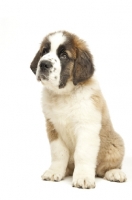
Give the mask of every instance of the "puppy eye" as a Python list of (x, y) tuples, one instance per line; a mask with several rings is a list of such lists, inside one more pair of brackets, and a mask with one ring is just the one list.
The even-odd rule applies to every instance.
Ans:
[(61, 53), (60, 55), (60, 59), (67, 59), (67, 54), (65, 53)]
[(42, 56), (48, 53), (48, 49), (47, 48), (43, 48), (42, 55), (41, 53)]

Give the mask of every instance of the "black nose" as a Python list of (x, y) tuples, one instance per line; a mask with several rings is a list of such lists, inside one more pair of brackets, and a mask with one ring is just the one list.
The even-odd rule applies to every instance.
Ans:
[(50, 61), (49, 61), (43, 60), (45, 61), (41, 61), (40, 64), (40, 69), (42, 70), (46, 70), (52, 67), (52, 65)]

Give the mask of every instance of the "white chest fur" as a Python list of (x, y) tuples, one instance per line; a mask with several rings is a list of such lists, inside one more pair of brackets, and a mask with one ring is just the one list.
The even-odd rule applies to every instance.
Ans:
[(82, 87), (78, 88), (72, 92), (62, 95), (53, 94), (53, 92), (50, 92), (46, 89), (43, 90), (42, 103), (43, 109), (46, 119), (50, 119), (50, 120), (53, 124), (59, 135), (61, 137), (68, 147), (68, 148), (72, 150), (75, 146), (76, 141), (75, 139), (75, 135), (78, 128), (80, 128), (80, 125), (84, 127), (91, 126), (91, 122), (96, 121), (97, 118), (97, 123), (101, 121), (101, 117), (99, 112), (95, 107), (92, 101), (91, 97), (94, 93), (96, 89), (92, 86), (88, 87)]
[(59, 135), (63, 140), (68, 147), (72, 152), (72, 148), (74, 148), (75, 144), (74, 132), (73, 129), (74, 129), (75, 111), (79, 105), (75, 104), (74, 101), (74, 95), (59, 95), (59, 97), (53, 94), (51, 98), (51, 94), (46, 92), (47, 91), (43, 91), (43, 111), (45, 115), (46, 119), (50, 119), (50, 120), (53, 124)]

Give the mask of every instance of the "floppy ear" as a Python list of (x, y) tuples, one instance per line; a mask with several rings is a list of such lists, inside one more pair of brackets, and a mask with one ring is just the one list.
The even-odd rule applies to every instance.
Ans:
[(73, 84), (76, 85), (79, 83), (84, 81), (88, 79), (92, 76), (94, 72), (94, 68), (92, 59), (92, 55), (90, 53), (87, 49), (83, 50), (78, 49), (77, 52), (77, 57), (74, 64), (73, 73)]
[(31, 63), (30, 67), (34, 74), (36, 74), (36, 71), (37, 67), (40, 57), (40, 51), (38, 51), (35, 56), (32, 62)]

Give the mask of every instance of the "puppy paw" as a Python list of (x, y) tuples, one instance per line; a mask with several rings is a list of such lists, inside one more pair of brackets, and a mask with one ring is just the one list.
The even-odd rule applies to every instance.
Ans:
[(125, 173), (123, 172), (119, 169), (114, 169), (107, 171), (105, 174), (104, 179), (115, 182), (125, 182), (127, 179)]
[(86, 189), (95, 188), (95, 178), (94, 177), (90, 177), (86, 174), (87, 175), (78, 174), (79, 175), (75, 175), (73, 178), (73, 182), (72, 185), (74, 187)]
[(50, 169), (46, 171), (41, 177), (43, 180), (52, 181), (61, 181), (63, 179), (63, 175), (58, 171), (55, 171)]

